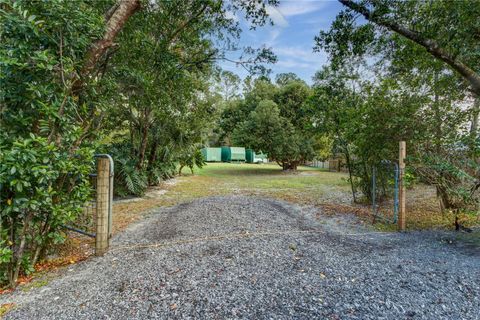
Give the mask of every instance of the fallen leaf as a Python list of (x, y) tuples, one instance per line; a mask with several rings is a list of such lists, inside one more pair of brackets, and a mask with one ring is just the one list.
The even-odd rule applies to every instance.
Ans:
[(10, 310), (16, 306), (16, 304), (14, 303), (5, 303), (0, 305), (0, 318), (4, 315)]

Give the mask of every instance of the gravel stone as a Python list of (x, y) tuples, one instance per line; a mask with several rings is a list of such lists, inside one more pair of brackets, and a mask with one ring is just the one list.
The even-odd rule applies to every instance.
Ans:
[(442, 232), (379, 233), (371, 231), (357, 223), (353, 216), (317, 217), (315, 209), (264, 198), (237, 196), (204, 198), (173, 207), (159, 209), (146, 219), (133, 225), (113, 239), (110, 251), (106, 255), (77, 264), (43, 287), (24, 292), (20, 290), (0, 297), (0, 303), (17, 303), (16, 308), (5, 315), (5, 319), (233, 319), (240, 318), (263, 319), (480, 319), (480, 252), (444, 241), (452, 234)]

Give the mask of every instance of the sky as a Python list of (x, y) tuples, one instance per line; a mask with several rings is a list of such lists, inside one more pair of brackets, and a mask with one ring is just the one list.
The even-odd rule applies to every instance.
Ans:
[[(251, 31), (242, 18), (238, 17), (243, 30), (239, 44), (241, 46), (251, 46), (257, 48), (264, 46), (271, 47), (278, 59), (277, 63), (269, 66), (272, 71), (272, 79), (277, 73), (293, 72), (308, 83), (312, 84), (312, 77), (327, 61), (327, 55), (323, 52), (313, 52), (314, 38), (321, 30), (328, 30), (335, 17), (342, 10), (342, 6), (337, 0), (280, 0), (280, 5), (274, 8), (270, 7), (266, 9), (275, 26), (268, 25)], [(237, 74), (243, 79), (247, 74), (244, 68), (226, 60), (220, 63), (222, 69), (231, 71)], [(233, 60), (237, 60), (239, 53), (232, 53), (226, 56)]]

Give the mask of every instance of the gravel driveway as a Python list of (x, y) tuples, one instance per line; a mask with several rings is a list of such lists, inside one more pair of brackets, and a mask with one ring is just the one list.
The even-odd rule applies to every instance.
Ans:
[(284, 202), (251, 197), (230, 196), (206, 198), (167, 209), (159, 209), (146, 219), (114, 238), (111, 251), (102, 258), (94, 258), (74, 266), (45, 286), (0, 297), (0, 303), (15, 302), (18, 306), (6, 315), (6, 319), (97, 319), (196, 318), (213, 319), (238, 318), (261, 319), (313, 318), (324, 319), (480, 319), (480, 253), (444, 243), (445, 233), (373, 233), (355, 224), (353, 218), (315, 217), (315, 210), (293, 206)]

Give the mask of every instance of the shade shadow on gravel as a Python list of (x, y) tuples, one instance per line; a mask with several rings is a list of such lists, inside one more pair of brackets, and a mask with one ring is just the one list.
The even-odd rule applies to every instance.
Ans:
[(14, 302), (18, 306), (6, 315), (6, 319), (136, 319), (157, 318), (161, 319), (184, 318), (216, 319), (235, 318), (264, 319), (314, 318), (323, 319), (480, 319), (480, 255), (465, 252), (442, 241), (444, 234), (426, 232), (382, 234), (372, 232), (349, 223), (341, 224), (339, 218), (323, 217), (315, 218), (315, 211), (274, 200), (239, 196), (205, 198), (167, 209), (159, 209), (147, 219), (132, 226), (113, 240), (111, 251), (102, 257), (83, 262), (65, 271), (63, 275), (43, 287), (26, 292), (18, 292), (0, 297), (0, 303)]

